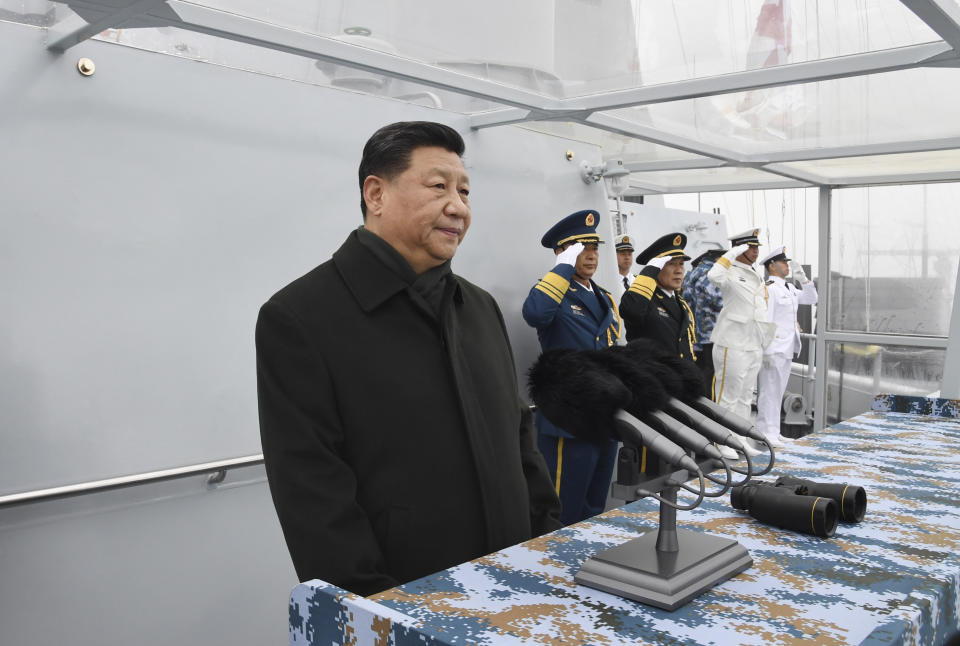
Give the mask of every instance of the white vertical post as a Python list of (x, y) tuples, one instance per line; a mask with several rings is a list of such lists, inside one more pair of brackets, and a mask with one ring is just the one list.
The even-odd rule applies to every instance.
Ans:
[(817, 317), (815, 331), (815, 359), (816, 365), (814, 389), (814, 432), (821, 430), (825, 427), (826, 414), (827, 376), (825, 335), (830, 314), (830, 248), (831, 188), (822, 186), (819, 190), (818, 223), (818, 272), (819, 276), (818, 289)]
[(941, 385), (941, 397), (955, 399), (960, 399), (960, 264), (958, 264), (958, 274), (955, 288), (953, 305), (949, 328), (947, 348), (945, 355), (944, 372)]

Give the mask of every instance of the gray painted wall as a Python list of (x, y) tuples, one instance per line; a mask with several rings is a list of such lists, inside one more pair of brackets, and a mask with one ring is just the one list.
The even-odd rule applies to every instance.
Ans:
[[(474, 220), (453, 269), (494, 293), (505, 313), (521, 373), (537, 354), (536, 334), (520, 320), (520, 306), (529, 287), (554, 263), (538, 238), (554, 221), (576, 209), (592, 207), (606, 213), (602, 187), (579, 180), (579, 161), (600, 159), (596, 147), (511, 127), (469, 133), (461, 115), (90, 41), (58, 57), (44, 50), (44, 30), (0, 22), (0, 289), (4, 304), (0, 327), (0, 494), (260, 452), (255, 399), (253, 328), (259, 306), (272, 292), (326, 259), (360, 220), (355, 172), (363, 142), (378, 126), (401, 119), (430, 119), (448, 122), (466, 135)], [(229, 475), (227, 485), (210, 492), (200, 478), (0, 512), (0, 643), (52, 644), (281, 643), (286, 637), (286, 593), (295, 582), (260, 469)], [(97, 74), (84, 79), (74, 69), (81, 55), (96, 61)], [(616, 272), (610, 244), (599, 280)]]

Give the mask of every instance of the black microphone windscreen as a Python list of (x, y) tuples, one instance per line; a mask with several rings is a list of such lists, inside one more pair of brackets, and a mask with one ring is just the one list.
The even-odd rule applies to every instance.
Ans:
[(668, 356), (667, 351), (660, 345), (646, 338), (641, 337), (630, 341), (625, 347), (635, 356), (641, 357), (647, 360), (655, 360), (663, 356)]
[(636, 416), (641, 416), (645, 413), (662, 408), (670, 397), (659, 376), (650, 370), (650, 366), (659, 371), (655, 363), (623, 346), (613, 346), (604, 350), (594, 352), (598, 361), (610, 372), (617, 376), (632, 394), (632, 400), (624, 409)]
[(647, 339), (640, 338), (630, 341), (623, 349), (638, 362), (649, 365), (648, 369), (662, 384), (669, 396), (673, 396), (686, 401), (703, 393), (702, 378), (699, 370), (694, 363), (669, 352), (662, 347)]
[(688, 401), (693, 398), (697, 398), (703, 394), (703, 379), (702, 374), (697, 366), (691, 361), (675, 356), (664, 356), (660, 361), (665, 365), (671, 368), (679, 379), (679, 391), (673, 394), (681, 400)]
[(567, 349), (556, 349), (544, 352), (528, 371), (528, 392), (542, 414), (553, 424), (583, 440), (599, 444), (610, 441), (615, 435), (613, 424), (613, 414), (630, 403), (632, 395), (620, 379), (609, 373), (586, 352)]

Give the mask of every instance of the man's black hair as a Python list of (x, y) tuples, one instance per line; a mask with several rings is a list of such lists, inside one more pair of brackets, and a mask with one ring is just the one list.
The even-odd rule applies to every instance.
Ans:
[(361, 194), (361, 210), (365, 221), (366, 217), (366, 205), (362, 194), (364, 181), (368, 176), (373, 175), (389, 180), (404, 172), (409, 166), (412, 150), (421, 147), (439, 147), (463, 157), (465, 144), (460, 134), (448, 126), (436, 122), (416, 121), (392, 123), (377, 130), (366, 142), (358, 171)]

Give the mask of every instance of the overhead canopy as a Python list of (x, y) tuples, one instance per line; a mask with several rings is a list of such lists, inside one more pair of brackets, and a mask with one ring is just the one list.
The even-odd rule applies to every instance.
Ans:
[[(956, 0), (547, 0), (527, 3), (505, 0), (452, 5), (438, 0), (279, 0), (265, 3), (258, 0), (74, 0), (64, 4), (46, 3), (51, 49), (61, 51), (91, 37), (316, 84), (339, 87), (432, 106), (468, 115), (475, 129), (514, 124), (600, 145), (605, 158), (620, 158), (630, 170), (629, 192), (653, 193), (960, 180), (960, 7)], [(0, 0), (0, 12), (24, 19), (32, 3)]]

